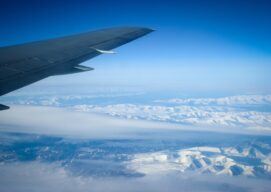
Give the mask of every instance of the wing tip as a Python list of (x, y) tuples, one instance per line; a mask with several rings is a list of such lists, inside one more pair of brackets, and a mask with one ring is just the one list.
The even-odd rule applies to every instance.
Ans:
[(134, 31), (136, 30), (145, 32), (146, 34), (149, 33), (156, 31), (157, 30), (148, 27), (138, 26), (121, 26), (123, 27), (119, 27), (107, 28), (110, 29), (119, 29), (123, 30)]
[(151, 33), (155, 31), (154, 29), (150, 28), (143, 28), (145, 32), (146, 30), (146, 33)]
[(136, 29), (144, 31), (150, 33), (150, 32), (154, 32), (156, 30), (148, 27), (135, 27)]

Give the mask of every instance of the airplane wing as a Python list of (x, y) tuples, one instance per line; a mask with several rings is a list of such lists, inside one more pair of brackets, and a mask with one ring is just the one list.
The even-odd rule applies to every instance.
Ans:
[[(153, 31), (153, 30), (147, 28), (131, 27), (124, 27), (122, 28), (112, 28), (70, 36), (30, 43), (0, 48), (0, 96), (40, 80), (54, 75), (68, 74), (93, 70), (93, 68), (80, 65), (79, 64), (101, 54), (108, 53), (115, 53), (111, 50), (113, 49), (145, 35)], [(6, 109), (9, 107), (0, 104), (0, 110)]]

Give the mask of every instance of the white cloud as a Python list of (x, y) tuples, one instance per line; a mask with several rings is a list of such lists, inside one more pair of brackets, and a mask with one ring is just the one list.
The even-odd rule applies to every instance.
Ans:
[(206, 175), (188, 174), (178, 174), (174, 172), (169, 172), (162, 174), (158, 174), (148, 175), (144, 177), (136, 178), (127, 178), (119, 177), (115, 178), (109, 177), (103, 177), (99, 178), (74, 176), (63, 168), (56, 164), (48, 164), (37, 162), (31, 162), (27, 163), (13, 163), (2, 165), (0, 165), (0, 191), (4, 192), (9, 191), (15, 192), (24, 191), (32, 192), (33, 191), (47, 191), (58, 192), (62, 191), (69, 192), (80, 191), (102, 192), (106, 191), (115, 192), (129, 192), (144, 191), (153, 192), (176, 191), (220, 192), (223, 191), (244, 191), (259, 192), (270, 191), (270, 181), (240, 177), (231, 177)]
[(86, 137), (116, 137), (129, 136), (141, 131), (145, 131), (159, 129), (173, 129), (182, 128), (175, 125), (170, 124), (153, 122), (132, 120), (127, 120), (109, 117), (107, 116), (88, 113), (77, 112), (62, 108), (29, 106), (12, 106), (10, 110), (1, 111), (0, 120), (0, 131), (10, 131), (34, 133), (45, 134), (52, 134), (73, 136)]

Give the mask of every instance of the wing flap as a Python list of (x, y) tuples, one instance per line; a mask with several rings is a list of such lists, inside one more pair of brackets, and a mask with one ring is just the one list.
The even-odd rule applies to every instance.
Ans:
[(90, 71), (95, 69), (93, 68), (81, 65), (77, 65), (64, 72), (59, 74), (55, 74), (57, 75), (61, 75), (72, 74), (77, 73)]
[(95, 48), (91, 48), (98, 52), (104, 54), (114, 54), (117, 53), (112, 50), (102, 50)]

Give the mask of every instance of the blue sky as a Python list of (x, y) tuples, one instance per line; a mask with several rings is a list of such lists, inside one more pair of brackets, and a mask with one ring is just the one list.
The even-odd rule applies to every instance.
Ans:
[(59, 77), (52, 77), (42, 83), (68, 86), (85, 83), (91, 86), (139, 87), (145, 90), (171, 91), (208, 93), (247, 94), (263, 94), (270, 93), (271, 55), (271, 25), (270, 21), (271, 15), (270, 11), (271, 5), (270, 1), (193, 1), (122, 1), (118, 0), (114, 1), (44, 1), (7, 1), (0, 6), (0, 23), (1, 27), (0, 38), (1, 46), (67, 35), (102, 28), (118, 26), (145, 26), (157, 30), (148, 36), (119, 48), (116, 55), (106, 55), (90, 60), (86, 64), (97, 69), (89, 73)]

